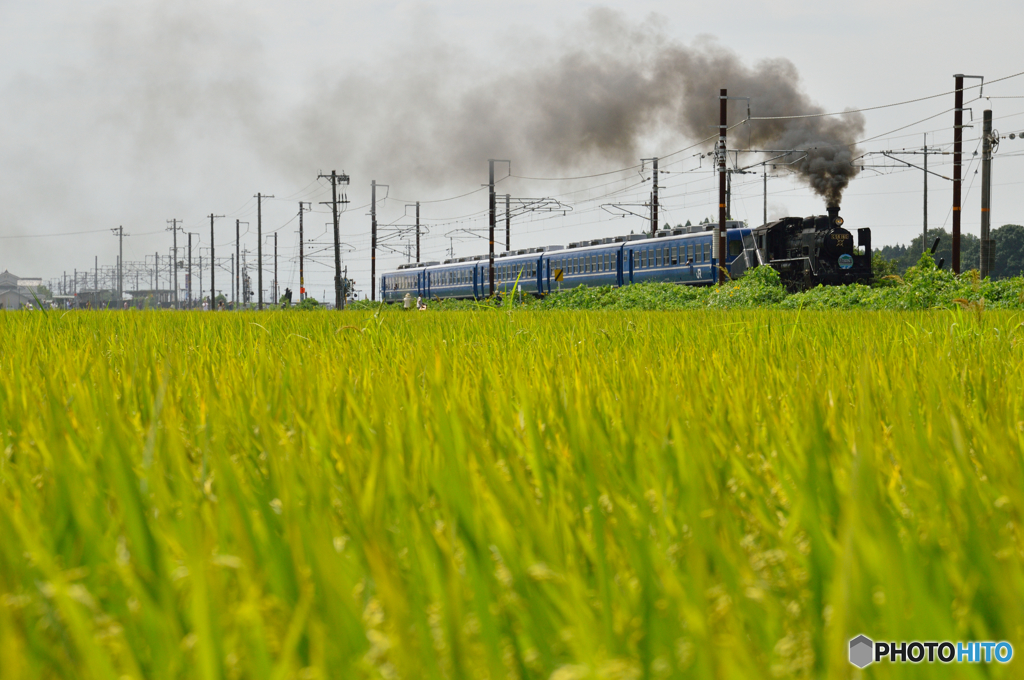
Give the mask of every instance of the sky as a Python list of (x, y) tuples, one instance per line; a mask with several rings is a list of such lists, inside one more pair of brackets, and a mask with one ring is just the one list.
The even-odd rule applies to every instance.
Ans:
[[(312, 208), (303, 215), (306, 287), (311, 296), (332, 301), (333, 262), (329, 183), (317, 177), (334, 169), (351, 177), (340, 222), (343, 262), (363, 296), (370, 292), (371, 181), (377, 181), (378, 275), (414, 258), (411, 204), (421, 201), (422, 261), (486, 253), (488, 158), (510, 160), (495, 166), (499, 198), (551, 198), (561, 210), (513, 215), (513, 249), (644, 231), (651, 184), (649, 158), (660, 157), (660, 221), (675, 224), (717, 216), (717, 179), (709, 156), (719, 88), (749, 99), (752, 117), (869, 110), (794, 122), (812, 127), (777, 129), (768, 121), (745, 122), (746, 102), (731, 102), (729, 149), (795, 148), (822, 137), (849, 150), (856, 172), (840, 203), (847, 228), (872, 227), (874, 246), (908, 242), (922, 231), (924, 173), (879, 152), (930, 149), (951, 151), (953, 74), (983, 75), (985, 87), (968, 90), (965, 138), (964, 232), (980, 233), (980, 131), (982, 111), (988, 107), (1003, 138), (993, 160), (992, 225), (1024, 221), (1024, 74), (1024, 55), (1019, 46), (1019, 10), (1008, 1), (970, 5), (948, 2), (735, 2), (724, 12), (714, 3), (638, 1), (624, 2), (405, 2), (137, 1), (0, 0), (0, 269), (47, 280), (115, 265), (119, 244), (111, 230), (123, 225), (128, 287), (150, 287), (153, 265), (160, 258), (160, 288), (168, 287), (173, 238), (168, 220), (182, 220), (176, 258), (184, 263), (191, 231), (193, 264), (204, 258), (203, 291), (209, 291), (210, 218), (213, 213), (217, 288), (229, 296), (237, 219), (244, 263), (254, 278), (262, 217), (264, 286), (270, 299), (276, 234), (279, 288), (299, 289), (299, 202)], [(763, 152), (730, 153), (730, 166), (756, 173), (733, 176), (732, 217), (757, 225), (767, 218), (823, 213), (825, 204), (798, 165), (768, 167), (765, 187)], [(929, 156), (928, 226), (950, 228), (951, 156)], [(895, 156), (919, 166), (922, 156)], [(272, 196), (257, 209), (256, 193)]]

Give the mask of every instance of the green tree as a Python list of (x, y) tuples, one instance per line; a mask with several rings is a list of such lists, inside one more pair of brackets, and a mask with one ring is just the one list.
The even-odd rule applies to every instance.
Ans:
[[(880, 250), (883, 257), (896, 263), (897, 270), (900, 275), (905, 274), (908, 268), (917, 264), (921, 254), (926, 248), (922, 246), (922, 238), (919, 234), (906, 246), (888, 246)], [(941, 239), (939, 245), (933, 257), (936, 263), (944, 260), (943, 269), (949, 269), (952, 265), (952, 236), (943, 229), (929, 229), (925, 245), (929, 251), (935, 238)], [(980, 240), (977, 236), (967, 233), (961, 233), (961, 271), (978, 268), (980, 255)]]
[(1005, 278), (1022, 275), (1024, 271), (1024, 226), (1013, 224), (1007, 224), (992, 231), (992, 237), (995, 242), (995, 261), (993, 265), (992, 278)]

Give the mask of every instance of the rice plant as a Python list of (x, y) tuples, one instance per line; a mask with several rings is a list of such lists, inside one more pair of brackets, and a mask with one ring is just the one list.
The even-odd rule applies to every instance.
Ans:
[[(847, 641), (859, 633), (883, 640), (1024, 640), (1024, 547), (1020, 530), (1024, 497), (1024, 313), (956, 310), (903, 313), (739, 310), (638, 312), (496, 310), (486, 313), (0, 313), (0, 678), (660, 678), (861, 677), (847, 659)], [(1006, 666), (874, 664), (866, 677), (1015, 677), (1017, 660)]]

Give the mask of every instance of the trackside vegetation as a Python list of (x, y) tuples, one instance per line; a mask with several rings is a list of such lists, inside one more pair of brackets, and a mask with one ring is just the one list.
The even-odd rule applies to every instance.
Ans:
[[(1024, 310), (1024, 277), (1003, 278), (998, 280), (981, 279), (975, 269), (956, 276), (948, 269), (939, 269), (930, 255), (926, 253), (901, 276), (893, 274), (880, 277), (872, 285), (820, 286), (804, 292), (789, 294), (775, 271), (769, 267), (756, 267), (742, 277), (719, 287), (694, 287), (668, 283), (643, 283), (620, 287), (578, 287), (552, 293), (541, 300), (513, 294), (512, 287), (500, 290), (496, 299), (516, 305), (526, 305), (536, 309), (615, 310), (762, 309), (820, 309), (905, 310), (950, 309), (957, 306)], [(493, 306), (488, 301), (434, 300), (429, 303), (442, 309), (480, 310)], [(363, 300), (353, 304), (354, 309), (398, 311), (402, 305), (384, 305)]]
[[(819, 310), (811, 291), (795, 309), (731, 309), (728, 299), (750, 295), (781, 307), (794, 299), (763, 278), (707, 295), (701, 309), (671, 312), (570, 310), (493, 307), (482, 313), (400, 313), (0, 312), (0, 674), (1, 678), (551, 678), (861, 678), (847, 658), (849, 640), (860, 633), (876, 640), (1007, 640), (1024, 653), (1024, 389), (1024, 312), (948, 304), (943, 273), (923, 272), (936, 296), (894, 312)], [(874, 664), (864, 677), (1010, 678), (1020, 675), (1016, 657), (1010, 665)]]

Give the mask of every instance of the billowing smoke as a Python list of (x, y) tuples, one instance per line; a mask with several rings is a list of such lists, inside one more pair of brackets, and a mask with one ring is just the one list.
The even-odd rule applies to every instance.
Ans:
[[(753, 117), (770, 117), (823, 113), (801, 89), (796, 67), (786, 59), (769, 59), (750, 66), (709, 38), (688, 46), (667, 37), (654, 20), (636, 24), (617, 12), (597, 8), (556, 43), (532, 45), (528, 56), (507, 61), (505, 68), (478, 73), (447, 45), (416, 41), (415, 50), (392, 57), (369, 76), (336, 79), (327, 92), (304, 104), (299, 118), (306, 141), (284, 151), (292, 163), (300, 163), (305, 149), (326, 145), (345, 157), (377, 166), (375, 159), (388, 160), (380, 170), (395, 179), (478, 180), (486, 158), (508, 158), (532, 172), (563, 172), (606, 167), (608, 162), (634, 164), (642, 152), (709, 137), (718, 123), (719, 88), (728, 88), (730, 95), (750, 97)], [(850, 162), (865, 120), (859, 113), (840, 116), (758, 120), (732, 130), (730, 146), (801, 150), (778, 160), (800, 174), (829, 205), (838, 205), (843, 190), (858, 169)], [(746, 102), (730, 102), (730, 125), (746, 118)]]
[[(78, 91), (78, 100), (62, 109), (21, 100), (21, 110), (60, 112), (67, 125), (48, 125), (38, 138), (73, 137), (77, 150), (93, 144), (92, 154), (102, 165), (135, 163), (150, 173), (155, 158), (165, 167), (190, 167), (165, 179), (183, 186), (221, 182), (227, 172), (248, 188), (255, 170), (273, 169), (301, 187), (321, 168), (346, 169), (362, 183), (371, 178), (391, 184), (400, 197), (480, 183), (487, 158), (510, 158), (518, 175), (580, 174), (635, 164), (641, 156), (677, 149), (715, 134), (720, 87), (733, 96), (750, 97), (754, 117), (788, 116), (823, 112), (801, 89), (795, 65), (780, 57), (748, 65), (710, 38), (685, 44), (668, 36), (656, 17), (639, 22), (615, 11), (597, 8), (553, 39), (533, 35), (497, 38), (484, 55), (456, 45), (428, 21), (417, 24), (417, 35), (367, 55), (366, 65), (318, 59), (324, 70), (311, 74), (307, 61), (291, 63), (287, 89), (265, 73), (283, 66), (255, 36), (262, 30), (254, 16), (235, 23), (233, 5), (186, 0), (181, 3), (154, 3), (145, 11), (105, 13), (96, 34), (95, 62), (68, 74), (67, 82), (52, 84), (55, 92)], [(778, 160), (799, 173), (830, 204), (835, 204), (856, 168), (849, 162), (865, 122), (860, 114), (757, 121), (730, 131), (729, 147), (802, 150)], [(746, 102), (730, 101), (730, 125), (746, 118)]]

